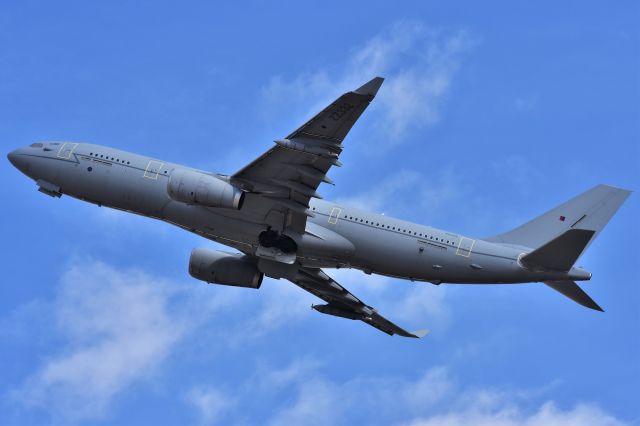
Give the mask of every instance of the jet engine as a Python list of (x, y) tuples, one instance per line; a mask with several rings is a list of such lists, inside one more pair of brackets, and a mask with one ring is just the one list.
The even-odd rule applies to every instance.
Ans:
[(189, 274), (195, 278), (210, 283), (240, 287), (253, 288), (257, 289), (261, 286), (263, 275), (258, 269), (255, 263), (251, 261), (248, 257), (242, 254), (235, 254), (201, 248), (197, 248), (192, 251), (189, 262)]
[(227, 182), (213, 176), (200, 172), (184, 169), (174, 171), (170, 177), (167, 186), (167, 192), (172, 199), (189, 204), (196, 204), (204, 206), (225, 208), (240, 209), (244, 199), (244, 192)]

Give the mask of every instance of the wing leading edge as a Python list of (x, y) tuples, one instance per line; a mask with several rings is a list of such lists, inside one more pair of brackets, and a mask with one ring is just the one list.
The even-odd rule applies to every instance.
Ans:
[(313, 309), (322, 313), (354, 320), (360, 320), (390, 335), (398, 335), (406, 337), (420, 338), (428, 334), (429, 330), (407, 331), (382, 316), (373, 308), (365, 304), (320, 269), (310, 268), (300, 268), (297, 275), (289, 280), (328, 303), (324, 305), (312, 305)]

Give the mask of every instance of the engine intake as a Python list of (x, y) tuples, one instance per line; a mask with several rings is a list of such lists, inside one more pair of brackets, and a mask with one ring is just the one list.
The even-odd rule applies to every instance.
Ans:
[(171, 175), (167, 184), (167, 193), (172, 199), (189, 204), (196, 204), (211, 207), (215, 207), (235, 209), (240, 209), (244, 200), (244, 192), (227, 182), (213, 176), (203, 173), (185, 169), (180, 169), (174, 171)]
[(195, 278), (210, 283), (249, 288), (259, 289), (263, 279), (263, 275), (258, 269), (255, 263), (251, 261), (248, 257), (242, 254), (235, 254), (201, 248), (197, 248), (192, 251), (189, 262), (189, 274)]

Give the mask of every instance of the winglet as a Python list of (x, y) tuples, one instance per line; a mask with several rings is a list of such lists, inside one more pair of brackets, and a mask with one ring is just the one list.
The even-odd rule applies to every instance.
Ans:
[(376, 77), (371, 80), (360, 87), (353, 92), (355, 93), (365, 95), (375, 96), (380, 88), (385, 78), (380, 77)]
[(422, 330), (418, 330), (410, 332), (411, 335), (416, 338), (421, 338), (427, 335), (427, 334), (431, 331), (427, 329), (420, 329)]

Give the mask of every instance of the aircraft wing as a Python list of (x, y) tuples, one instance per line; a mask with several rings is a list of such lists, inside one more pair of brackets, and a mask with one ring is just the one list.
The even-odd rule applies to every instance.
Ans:
[(304, 233), (307, 216), (313, 215), (308, 210), (310, 198), (322, 198), (315, 192), (321, 182), (332, 183), (326, 175), (332, 165), (340, 166), (339, 156), (343, 148), (342, 142), (351, 128), (375, 96), (383, 81), (382, 77), (376, 77), (356, 90), (345, 93), (323, 110), (285, 138), (275, 141), (276, 145), (232, 176), (232, 182), (248, 192), (245, 203), (247, 210), (267, 224), (280, 231), (290, 228), (300, 233)]
[(390, 335), (396, 334), (405, 337), (420, 338), (427, 334), (429, 330), (422, 330), (411, 332), (405, 330), (378, 314), (376, 310), (361, 301), (320, 269), (312, 268), (300, 268), (297, 275), (290, 281), (328, 303), (324, 305), (312, 305), (313, 309), (325, 314), (337, 316), (355, 320), (360, 320)]

